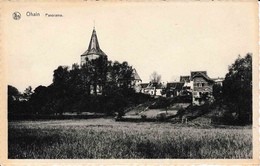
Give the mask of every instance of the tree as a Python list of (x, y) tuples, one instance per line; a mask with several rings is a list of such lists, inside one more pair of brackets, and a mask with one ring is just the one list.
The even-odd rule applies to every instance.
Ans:
[(106, 84), (107, 76), (107, 65), (108, 65), (107, 61), (107, 57), (100, 57), (96, 59), (90, 61), (89, 66), (91, 70), (91, 72), (92, 78), (91, 78), (93, 90), (94, 94), (97, 95), (97, 92), (100, 92), (101, 88), (104, 87), (105, 82)]
[(40, 85), (41, 86), (36, 87), (33, 94), (32, 94), (30, 99), (29, 101), (30, 105), (32, 108), (33, 113), (39, 114), (37, 113), (43, 113), (43, 112), (42, 108), (47, 104), (49, 99), (50, 99), (51, 96), (48, 93), (48, 88), (44, 86)]
[(32, 88), (31, 86), (28, 86), (25, 90), (23, 94), (24, 99), (29, 100), (29, 99), (33, 93)]
[(222, 98), (223, 100), (222, 90), (222, 86), (218, 84), (214, 84), (213, 87), (213, 95), (214, 99), (218, 102), (221, 102)]
[(118, 83), (119, 83), (121, 90), (124, 96), (125, 94), (125, 96), (129, 95), (129, 92), (130, 94), (133, 88), (132, 85), (132, 76), (133, 70), (131, 66), (129, 66), (127, 62), (122, 62), (124, 63), (120, 64), (119, 77)]
[[(25, 92), (29, 98), (29, 102), (25, 102), (30, 111), (26, 110), (24, 111), (25, 113), (44, 114), (46, 115), (57, 114), (61, 115), (65, 112), (75, 112), (79, 113), (84, 112), (102, 112), (111, 115), (116, 112), (120, 115), (124, 115), (124, 110), (130, 105), (134, 103), (139, 103), (140, 100), (149, 100), (143, 97), (143, 98), (138, 99), (135, 95), (132, 85), (132, 67), (126, 62), (121, 63), (117, 62), (108, 61), (106, 57), (102, 57), (89, 61), (88, 59), (80, 68), (78, 64), (73, 64), (70, 71), (68, 66), (59, 66), (53, 73), (53, 83), (47, 87), (43, 86), (38, 86), (32, 94), (32, 87), (27, 88)], [(9, 87), (14, 94), (19, 94), (17, 89)], [(103, 93), (97, 93), (99, 89)]]
[(150, 79), (151, 83), (155, 83), (159, 84), (161, 81), (161, 75), (160, 75), (155, 71), (150, 75)]
[(8, 85), (8, 113), (12, 113), (16, 111), (17, 105), (17, 101), (15, 100), (18, 100), (20, 93), (17, 88), (14, 87), (10, 85)]
[(13, 114), (24, 114), (29, 112), (30, 110), (28, 103), (29, 102), (22, 100), (24, 99), (20, 92), (14, 87), (10, 85), (8, 85), (8, 113)]
[(10, 85), (8, 85), (8, 100), (10, 96), (10, 98), (14, 98), (20, 95), (20, 93), (17, 88), (14, 87)]
[(53, 84), (56, 85), (62, 86), (65, 85), (69, 77), (68, 76), (69, 72), (68, 71), (68, 66), (59, 66), (55, 71), (54, 69), (53, 80)]
[(223, 95), (231, 110), (233, 112), (237, 113), (240, 121), (244, 122), (248, 120), (248, 116), (252, 115), (252, 54), (248, 53), (244, 58), (238, 57), (235, 61), (235, 63), (230, 66), (229, 67), (229, 72), (226, 74), (225, 79), (223, 82)]
[(69, 104), (68, 99), (69, 96), (70, 98), (70, 94), (69, 87), (70, 83), (69, 81), (71, 77), (70, 78), (70, 74), (68, 66), (59, 66), (55, 71), (54, 69), (53, 79), (53, 83), (49, 86), (48, 86), (46, 91), (48, 95), (48, 99), (42, 109), (43, 112), (42, 113), (48, 114), (52, 113), (57, 113), (62, 114), (64, 111), (63, 106), (67, 104)]

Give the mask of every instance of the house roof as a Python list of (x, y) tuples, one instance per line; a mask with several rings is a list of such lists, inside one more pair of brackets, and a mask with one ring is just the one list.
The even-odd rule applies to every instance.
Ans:
[(169, 82), (171, 83), (167, 83), (167, 88), (172, 89), (174, 89), (181, 90), (184, 84), (183, 82)]
[(190, 76), (180, 76), (180, 82), (190, 82)]
[(211, 82), (215, 82), (208, 76), (206, 71), (193, 71), (195, 72), (191, 72), (191, 80), (192, 80), (196, 77), (201, 77), (201, 76), (205, 78), (207, 80)]
[(92, 34), (88, 48), (81, 56), (91, 55), (94, 54), (103, 56), (107, 56), (106, 55), (100, 48), (98, 40), (96, 33), (96, 31), (94, 28)]
[(162, 89), (166, 87), (165, 86), (163, 83), (155, 83), (149, 82), (151, 83), (144, 83), (140, 84), (142, 88), (150, 89), (154, 89), (154, 88), (158, 89)]
[(207, 71), (191, 71), (191, 79), (193, 79), (195, 75), (202, 74), (207, 75)]
[(224, 81), (224, 78), (220, 77), (222, 78), (212, 78), (212, 80), (219, 82)]
[(156, 85), (156, 88), (159, 89), (165, 88), (165, 85), (161, 83), (160, 83)]
[(132, 76), (134, 79), (135, 80), (141, 80), (142, 81), (136, 70), (137, 69), (133, 69)]
[(142, 83), (140, 84), (141, 88), (145, 88), (150, 84), (148, 83)]
[(154, 83), (150, 82), (146, 88), (153, 88), (157, 86), (157, 83)]

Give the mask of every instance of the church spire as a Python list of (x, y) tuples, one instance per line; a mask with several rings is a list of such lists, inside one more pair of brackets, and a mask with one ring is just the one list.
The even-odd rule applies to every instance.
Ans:
[(93, 51), (96, 50), (96, 51), (100, 50), (100, 49), (97, 37), (95, 28), (93, 28), (93, 30), (89, 45), (88, 49), (89, 51)]
[(85, 63), (86, 60), (84, 59), (88, 58), (89, 60), (94, 59), (100, 56), (107, 56), (100, 48), (96, 32), (95, 27), (95, 23), (94, 25), (90, 41), (88, 47), (88, 48), (81, 56), (81, 64)]
[(87, 55), (91, 55), (93, 54), (102, 56), (106, 56), (106, 55), (100, 48), (96, 32), (95, 28), (94, 26), (92, 33), (90, 41), (88, 48), (82, 55), (82, 56)]

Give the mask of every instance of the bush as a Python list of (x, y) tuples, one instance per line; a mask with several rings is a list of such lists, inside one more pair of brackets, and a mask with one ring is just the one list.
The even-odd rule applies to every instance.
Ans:
[(162, 112), (158, 114), (157, 113), (156, 119), (160, 121), (162, 121), (166, 119), (166, 113)]
[(147, 116), (142, 114), (141, 117), (142, 119), (146, 119), (147, 117)]

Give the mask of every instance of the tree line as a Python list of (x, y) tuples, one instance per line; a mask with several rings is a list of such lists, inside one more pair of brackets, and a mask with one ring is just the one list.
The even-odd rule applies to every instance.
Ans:
[[(120, 116), (124, 115), (124, 110), (129, 107), (142, 103), (150, 99), (149, 95), (134, 92), (133, 70), (131, 66), (130, 67), (126, 61), (122, 63), (109, 61), (104, 57), (99, 58), (91, 61), (87, 61), (82, 67), (74, 63), (71, 69), (67, 66), (59, 66), (53, 73), (53, 81), (51, 85), (47, 86), (43, 86), (41, 85), (35, 88), (33, 93), (31, 86), (27, 88), (24, 93), (20, 93), (15, 87), (8, 85), (8, 114), (39, 114), (50, 115), (57, 114), (61, 115), (65, 112), (76, 112), (79, 114), (83, 112), (91, 112), (104, 113), (108, 115), (113, 115), (116, 113)], [(231, 64), (223, 82), (223, 86), (216, 84), (213, 87), (213, 95), (215, 99), (215, 104), (226, 109), (225, 115), (227, 121), (234, 119), (234, 114), (236, 122), (243, 123), (252, 120), (252, 54), (249, 53), (244, 57), (239, 56), (232, 65)], [(156, 77), (152, 74), (154, 80), (159, 79), (160, 81), (161, 76)]]
[(213, 94), (215, 99), (215, 103), (221, 107), (228, 110), (225, 115), (227, 121), (233, 121), (240, 124), (245, 123), (252, 122), (252, 94), (252, 58), (252, 54), (248, 53), (245, 57), (238, 56), (238, 57), (233, 64), (229, 66), (228, 72), (225, 76), (225, 78), (223, 82), (223, 86), (218, 85), (214, 85), (213, 90)]
[(117, 62), (108, 61), (106, 57), (101, 57), (87, 62), (81, 66), (73, 64), (71, 69), (67, 66), (59, 66), (53, 73), (53, 80), (52, 84), (46, 87), (41, 85), (35, 88), (33, 92), (21, 94), (16, 88), (9, 85), (8, 88), (8, 112), (11, 114), (39, 114), (50, 115), (57, 114), (61, 115), (65, 112), (76, 112), (79, 114), (83, 112), (89, 112), (104, 113), (108, 115), (112, 115), (116, 113), (121, 117), (124, 113), (124, 109), (130, 106), (136, 105), (149, 99), (148, 95), (137, 93), (134, 90), (134, 85), (133, 68), (126, 62), (121, 63)]

